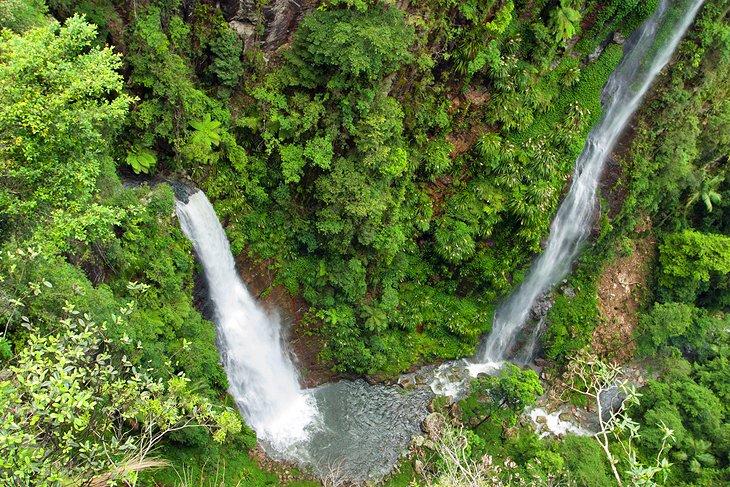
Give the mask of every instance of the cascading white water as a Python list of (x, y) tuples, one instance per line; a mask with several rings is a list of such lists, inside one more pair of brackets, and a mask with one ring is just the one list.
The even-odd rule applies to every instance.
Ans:
[(219, 348), (230, 385), (229, 391), (249, 424), (257, 433), (268, 453), (277, 458), (312, 466), (315, 473), (323, 477), (337, 476), (355, 482), (374, 481), (387, 474), (395, 465), (411, 438), (420, 431), (421, 420), (426, 414), (431, 392), (422, 390), (405, 395), (399, 388), (368, 384), (364, 381), (341, 381), (305, 391), (300, 388), (295, 367), (289, 357), (281, 340), (279, 321), (269, 316), (259, 307), (238, 276), (227, 238), (212, 206), (201, 190), (190, 195), (187, 202), (177, 201), (176, 209), (182, 230), (191, 241), (204, 270), (210, 298), (214, 305), (214, 320), (217, 325)]
[[(502, 361), (514, 357), (517, 338), (528, 320), (528, 316), (536, 301), (565, 276), (592, 226), (597, 187), (604, 164), (622, 132), (654, 79), (666, 64), (703, 3), (703, 0), (682, 0), (673, 3), (666, 0), (661, 0), (657, 10), (634, 34), (630, 39), (623, 59), (608, 81), (603, 93), (604, 112), (600, 121), (592, 130), (575, 166), (571, 187), (551, 225), (550, 234), (545, 250), (535, 262), (524, 282), (498, 309), (494, 317), (492, 331), (481, 347), (477, 360), (483, 363)], [(523, 349), (533, 350), (539, 334), (532, 333)], [(524, 361), (532, 359), (522, 352), (519, 358)], [(660, 31), (668, 34), (666, 40), (657, 35)]]
[(266, 446), (270, 446), (274, 452), (280, 453), (308, 439), (310, 426), (314, 423), (317, 413), (313, 397), (299, 387), (297, 371), (282, 344), (279, 319), (269, 315), (258, 305), (239, 278), (227, 238), (212, 206), (201, 190), (189, 196), (188, 203), (177, 201), (176, 210), (183, 232), (191, 241), (203, 267), (209, 290), (209, 296), (214, 306), (214, 317), (217, 327), (219, 345), (223, 364), (229, 380), (229, 391), (249, 424)]

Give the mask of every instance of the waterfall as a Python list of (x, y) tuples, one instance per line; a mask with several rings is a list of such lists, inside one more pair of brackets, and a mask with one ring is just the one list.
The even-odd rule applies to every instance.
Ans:
[(308, 439), (310, 427), (317, 415), (314, 399), (300, 388), (297, 372), (283, 345), (280, 334), (280, 324), (277, 318), (269, 315), (261, 308), (247, 290), (236, 271), (228, 240), (212, 206), (202, 190), (190, 195), (187, 203), (177, 201), (176, 210), (183, 231), (190, 240), (203, 267), (209, 290), (209, 296), (214, 306), (214, 320), (217, 326), (218, 343), (223, 363), (229, 382), (229, 392), (249, 424), (256, 432), (260, 440), (276, 452), (281, 452)]
[(342, 381), (307, 390), (300, 389), (296, 370), (281, 341), (279, 321), (265, 313), (250, 294), (238, 276), (227, 238), (212, 206), (201, 190), (190, 195), (187, 202), (177, 201), (176, 210), (182, 230), (191, 241), (204, 270), (218, 334), (218, 346), (229, 382), (229, 391), (248, 423), (255, 431), (268, 453), (274, 457), (313, 467), (315, 473), (322, 478), (336, 476), (356, 483), (378, 480), (392, 470), (413, 436), (420, 432), (420, 424), (432, 395), (428, 389), (405, 394), (398, 388), (368, 384), (364, 381)]
[[(604, 115), (590, 133), (584, 148), (575, 165), (571, 187), (551, 225), (549, 238), (544, 252), (537, 258), (524, 282), (496, 311), (491, 332), (481, 347), (477, 360), (482, 363), (503, 361), (515, 357), (517, 339), (525, 326), (530, 312), (537, 300), (569, 272), (572, 263), (589, 233), (593, 222), (597, 186), (604, 164), (624, 129), (656, 76), (666, 64), (703, 3), (703, 0), (685, 0), (673, 5), (667, 0), (661, 0), (657, 10), (629, 39), (623, 59), (606, 84), (603, 94)], [(531, 333), (523, 350), (534, 350), (539, 333)], [(518, 358), (523, 361), (531, 361), (531, 353), (521, 352)]]

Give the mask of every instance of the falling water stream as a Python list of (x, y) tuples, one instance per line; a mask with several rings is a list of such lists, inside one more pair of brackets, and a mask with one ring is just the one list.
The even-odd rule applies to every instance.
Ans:
[(337, 480), (347, 479), (356, 482), (376, 480), (391, 471), (413, 436), (419, 433), (420, 423), (427, 413), (427, 406), (434, 393), (458, 394), (470, 375), (495, 370), (495, 364), (508, 359), (530, 362), (538, 339), (540, 322), (531, 329), (528, 318), (535, 305), (569, 270), (591, 228), (594, 215), (596, 189), (604, 163), (653, 80), (666, 64), (702, 4), (702, 0), (661, 0), (657, 10), (627, 41), (623, 60), (611, 76), (603, 92), (604, 113), (600, 121), (593, 129), (575, 166), (571, 187), (552, 224), (545, 252), (537, 258), (524, 282), (499, 308), (495, 315), (492, 332), (483, 342), (477, 357), (458, 366), (429, 369), (431, 387), (421, 387), (407, 393), (399, 387), (369, 384), (364, 381), (342, 381), (307, 390), (300, 388), (297, 371), (281, 337), (281, 326), (277, 317), (266, 313), (253, 298), (239, 278), (226, 236), (213, 208), (203, 193), (198, 191), (177, 203), (177, 212), (183, 231), (191, 241), (204, 270), (217, 328), (221, 359), (229, 379), (229, 391), (250, 426), (256, 431), (261, 443), (271, 456), (311, 466), (319, 476)]
[(362, 380), (337, 382), (306, 390), (300, 388), (297, 371), (281, 338), (281, 326), (277, 317), (267, 314), (247, 290), (236, 271), (228, 240), (212, 206), (201, 190), (187, 196), (187, 201), (178, 201), (176, 207), (182, 230), (191, 241), (203, 268), (212, 304), (222, 362), (229, 380), (229, 391), (250, 426), (255, 430), (262, 445), (272, 457), (309, 465), (322, 477), (362, 481), (379, 478), (387, 474), (397, 462), (412, 437), (420, 431), (420, 424), (433, 393), (428, 388), (405, 393), (400, 388), (381, 385), (371, 385)]
[(301, 389), (296, 369), (282, 345), (278, 317), (268, 315), (258, 304), (248, 291), (237, 273), (228, 240), (212, 206), (203, 192), (199, 191), (189, 196), (187, 202), (178, 201), (176, 209), (182, 230), (191, 241), (204, 270), (210, 299), (214, 306), (214, 320), (217, 326), (218, 344), (223, 364), (229, 380), (229, 392), (244, 415), (249, 425), (255, 430), (262, 441), (276, 451), (284, 451), (293, 444), (307, 440), (309, 427), (316, 417), (316, 410), (312, 396)]
[(703, 2), (699, 0), (673, 2), (661, 0), (657, 10), (628, 40), (623, 59), (609, 79), (603, 91), (603, 116), (590, 133), (584, 148), (575, 165), (571, 187), (552, 223), (549, 238), (544, 251), (536, 260), (524, 282), (498, 309), (494, 317), (492, 330), (480, 349), (477, 360), (483, 363), (519, 358), (523, 362), (530, 362), (540, 333), (530, 333), (521, 350), (515, 350), (516, 342), (535, 303), (569, 272), (571, 265), (592, 227), (597, 187), (605, 162), (654, 79), (667, 63)]

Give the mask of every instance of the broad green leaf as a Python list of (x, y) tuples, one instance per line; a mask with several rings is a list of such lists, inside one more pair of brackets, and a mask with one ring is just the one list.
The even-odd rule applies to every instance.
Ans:
[(127, 164), (130, 165), (136, 174), (143, 173), (147, 174), (156, 164), (157, 160), (155, 154), (151, 151), (145, 148), (134, 147), (128, 154), (126, 160)]

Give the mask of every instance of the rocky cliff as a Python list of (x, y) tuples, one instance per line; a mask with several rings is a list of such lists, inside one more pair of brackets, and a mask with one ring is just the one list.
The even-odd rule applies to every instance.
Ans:
[(258, 45), (266, 52), (273, 52), (288, 41), (304, 13), (314, 8), (318, 4), (318, 0), (272, 0), (262, 7), (255, 0), (222, 0), (219, 5), (230, 24), (244, 41), (246, 49)]

